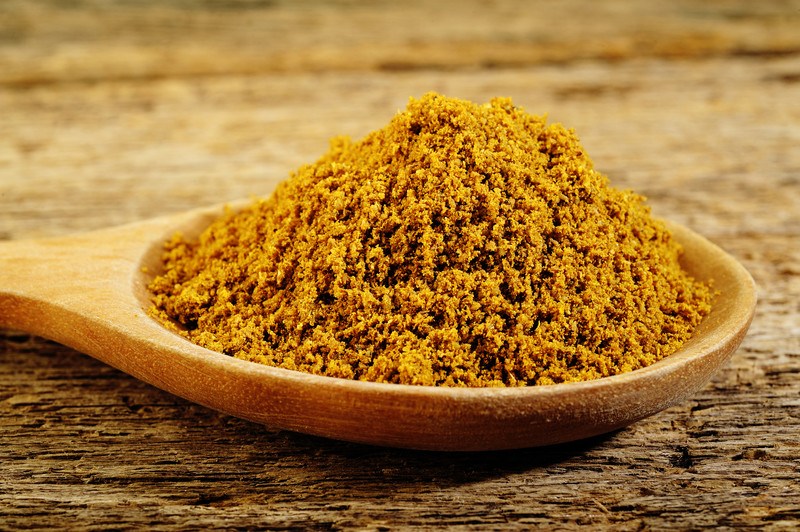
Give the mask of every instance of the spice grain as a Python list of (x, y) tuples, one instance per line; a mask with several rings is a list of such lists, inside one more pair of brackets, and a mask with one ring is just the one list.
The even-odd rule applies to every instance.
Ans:
[(337, 137), (323, 158), (294, 172), (270, 197), (217, 220), (195, 242), (178, 236), (166, 245), (164, 272), (150, 284), (154, 297), (153, 313), (199, 345), (246, 360), (328, 376), (404, 384), (484, 387), (548, 384), (595, 379), (645, 367), (676, 351), (710, 309), (710, 288), (690, 278), (679, 266), (680, 247), (661, 223), (653, 219), (641, 196), (611, 187), (607, 178), (596, 170), (572, 131), (527, 113), (502, 97), (482, 106), (432, 93), (413, 101), (385, 127), (356, 142)]

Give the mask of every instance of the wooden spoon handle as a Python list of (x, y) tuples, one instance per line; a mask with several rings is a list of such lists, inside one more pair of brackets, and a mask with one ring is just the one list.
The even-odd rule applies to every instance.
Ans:
[[(210, 366), (203, 349), (170, 332), (147, 315), (149, 296), (142, 268), (145, 264), (158, 264), (163, 242), (177, 230), (203, 227), (221, 211), (221, 207), (212, 207), (105, 230), (60, 238), (0, 243), (0, 326), (33, 333), (72, 347), (154, 385), (203, 404), (209, 403), (202, 394), (211, 379), (219, 379), (219, 372), (211, 372), (205, 382), (203, 376)], [(186, 386), (186, 380), (204, 385)], [(180, 365), (181, 372), (170, 371)]]
[(131, 303), (135, 303), (144, 287), (134, 285), (143, 283), (140, 273), (142, 262), (149, 253), (158, 253), (161, 244), (175, 228), (203, 211), (191, 212), (78, 235), (47, 239), (0, 242), (0, 326), (31, 332), (65, 343), (74, 333), (75, 322), (80, 319), (103, 320), (114, 319), (120, 311), (129, 311)]
[[(97, 246), (87, 242), (87, 237), (69, 237), (56, 239), (13, 241), (0, 243), (0, 326), (41, 334), (47, 332), (49, 337), (64, 325), (63, 314), (68, 309), (84, 311), (86, 303), (92, 304), (96, 299), (95, 292), (101, 282), (110, 278), (108, 274), (97, 271), (98, 265), (94, 263)], [(102, 266), (108, 266), (104, 260)]]

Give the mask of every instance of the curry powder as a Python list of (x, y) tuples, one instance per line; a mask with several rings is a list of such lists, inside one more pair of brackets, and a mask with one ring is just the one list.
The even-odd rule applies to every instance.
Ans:
[(653, 219), (641, 196), (612, 188), (607, 178), (595, 170), (573, 131), (528, 114), (502, 97), (482, 106), (432, 93), (411, 102), (386, 125), (358, 142), (336, 137), (323, 158), (294, 172), (270, 197), (217, 220), (194, 242), (177, 236), (166, 245), (164, 273), (151, 282), (155, 315), (174, 324), (191, 342), (246, 360), (320, 375), (391, 383), (480, 387), (549, 384), (595, 379), (642, 368), (676, 351), (710, 309), (711, 290), (684, 273), (677, 262), (681, 249), (661, 223)]

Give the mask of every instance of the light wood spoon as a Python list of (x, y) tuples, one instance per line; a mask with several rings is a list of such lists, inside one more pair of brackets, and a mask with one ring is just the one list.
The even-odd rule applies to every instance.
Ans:
[(555, 444), (613, 431), (682, 401), (705, 384), (740, 344), (751, 322), (756, 302), (755, 286), (748, 272), (721, 249), (686, 228), (670, 223), (671, 230), (685, 249), (682, 266), (697, 279), (712, 279), (718, 293), (712, 311), (683, 349), (648, 368), (588, 382), (535, 387), (475, 389), (400, 385), (354, 381), (312, 375), (243, 361), (199, 347), (167, 329), (148, 316), (149, 296), (146, 287), (152, 273), (160, 271), (162, 244), (177, 231), (193, 237), (224, 211), (221, 205), (110, 229), (65, 238), (0, 242), (0, 327), (22, 330), (52, 339), (88, 354), (135, 377), (184, 398), (239, 417), (285, 429), (349, 441), (396, 447), (433, 450), (495, 450)]

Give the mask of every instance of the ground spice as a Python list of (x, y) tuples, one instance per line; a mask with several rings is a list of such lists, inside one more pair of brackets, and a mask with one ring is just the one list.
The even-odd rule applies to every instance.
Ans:
[(638, 194), (613, 189), (605, 176), (597, 172), (572, 131), (527, 113), (501, 97), (481, 106), (431, 93), (411, 103), (384, 128), (357, 142), (337, 137), (320, 161), (300, 168), (268, 198), (216, 221), (194, 242), (178, 236), (166, 245), (165, 272), (151, 283), (157, 317), (180, 324), (183, 335), (202, 346), (247, 360), (321, 375), (393, 383), (484, 387), (551, 384), (600, 378), (645, 367), (675, 351), (709, 310), (710, 290), (683, 273), (678, 264), (680, 248), (662, 224), (654, 219)]

